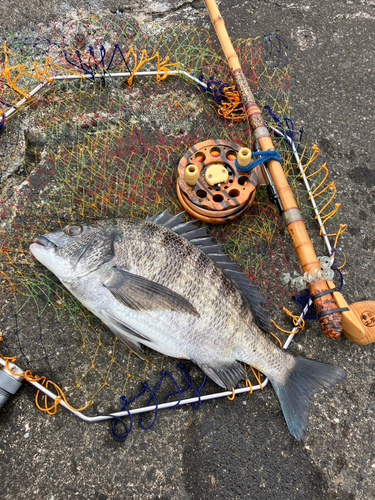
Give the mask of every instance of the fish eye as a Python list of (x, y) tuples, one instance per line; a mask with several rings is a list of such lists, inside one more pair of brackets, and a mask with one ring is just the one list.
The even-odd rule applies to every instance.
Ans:
[(70, 225), (65, 229), (65, 233), (69, 236), (77, 236), (82, 233), (83, 229), (84, 228), (80, 225)]

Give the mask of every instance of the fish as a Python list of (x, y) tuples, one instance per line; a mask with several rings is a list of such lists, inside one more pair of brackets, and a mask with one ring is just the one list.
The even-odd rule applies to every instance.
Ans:
[(31, 254), (53, 273), (70, 292), (138, 356), (144, 357), (143, 345), (170, 357), (192, 360), (210, 378), (222, 388), (232, 389), (247, 375), (243, 363), (256, 368), (269, 379), (278, 397), (290, 433), (299, 441), (303, 439), (307, 430), (313, 394), (331, 387), (346, 377), (345, 370), (337, 366), (293, 355), (270, 341), (266, 333), (271, 331), (270, 321), (261, 305), (265, 300), (250, 279), (240, 271), (208, 233), (206, 227), (199, 227), (196, 221), (188, 221), (184, 212), (173, 216), (168, 210), (145, 219), (108, 219), (80, 224), (71, 224), (61, 230), (35, 237), (30, 247)]

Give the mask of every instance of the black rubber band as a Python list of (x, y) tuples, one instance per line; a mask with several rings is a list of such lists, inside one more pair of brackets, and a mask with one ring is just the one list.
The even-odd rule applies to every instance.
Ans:
[(325, 290), (313, 296), (311, 296), (312, 301), (313, 301), (318, 298), (328, 294), (330, 294), (337, 291), (337, 289), (336, 288), (332, 288), (334, 289)]
[(340, 308), (328, 310), (329, 311), (324, 311), (318, 314), (318, 319), (325, 316), (336, 312), (342, 312), (351, 310), (347, 307), (343, 307), (345, 308)]

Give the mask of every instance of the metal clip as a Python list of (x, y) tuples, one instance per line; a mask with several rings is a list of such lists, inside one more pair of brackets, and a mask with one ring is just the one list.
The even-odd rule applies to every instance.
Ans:
[(12, 363), (7, 364), (12, 371), (21, 375), (18, 376), (8, 370), (6, 366), (0, 366), (0, 409), (2, 408), (12, 395), (16, 393), (20, 386), (22, 385), (23, 377), (22, 378), (23, 371), (18, 367)]

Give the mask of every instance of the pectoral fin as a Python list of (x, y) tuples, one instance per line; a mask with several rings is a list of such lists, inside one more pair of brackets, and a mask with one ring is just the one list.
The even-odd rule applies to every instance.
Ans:
[(147, 279), (124, 270), (118, 267), (112, 267), (112, 277), (102, 284), (114, 295), (116, 299), (127, 307), (139, 311), (162, 310), (168, 310), (192, 314), (198, 317), (198, 313), (188, 300), (164, 286)]

